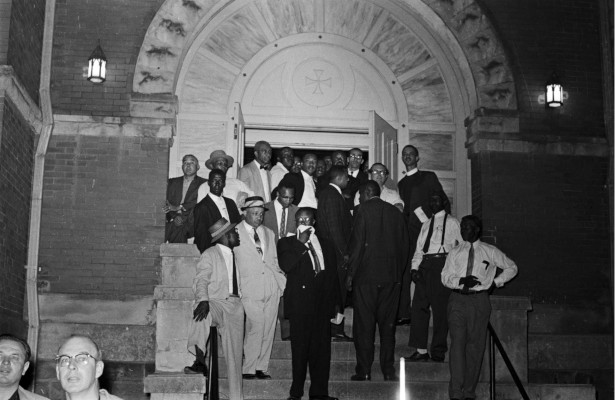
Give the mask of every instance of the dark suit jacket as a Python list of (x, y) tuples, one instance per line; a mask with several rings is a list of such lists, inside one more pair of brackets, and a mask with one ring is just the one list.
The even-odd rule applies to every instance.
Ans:
[(398, 208), (376, 197), (361, 204), (355, 216), (349, 244), (350, 264), (349, 275), (353, 277), (353, 286), (364, 284), (394, 283), (401, 282), (403, 273), (409, 262), (408, 234), (405, 222), (400, 216)]
[[(280, 239), (279, 234), (279, 228), (277, 220), (277, 215), (274, 203), (276, 200), (270, 202), (265, 204), (265, 208), (269, 209), (265, 213), (263, 221), (263, 225), (267, 227), (273, 231), (275, 235), (275, 239), (276, 243)], [(290, 233), (295, 232), (296, 228), (295, 215), (298, 208), (295, 204), (291, 204), (287, 211), (286, 224), (286, 233)]]
[[(420, 206), (428, 218), (432, 217), (432, 213), (429, 207), (429, 203), (430, 195), (435, 191), (443, 191), (442, 187), (435, 173), (428, 171), (420, 171), (411, 176), (407, 176), (401, 179), (398, 184), (398, 188), (400, 196), (404, 202), (404, 214), (407, 220), (410, 237), (410, 240), (416, 241), (421, 228), (422, 224), (413, 211)], [(446, 211), (450, 214), (450, 204), (447, 203)]]
[[(205, 196), (194, 208), (194, 242), (197, 246), (200, 252), (202, 253), (208, 248), (212, 246), (211, 240), (212, 238), (209, 232), (209, 228), (222, 217), (215, 203), (209, 196)], [(231, 223), (238, 223), (241, 221), (241, 217), (234, 201), (223, 196)]]
[[(203, 177), (195, 176), (188, 189), (184, 198), (182, 200), (184, 176), (173, 178), (168, 179), (166, 194), (166, 199), (172, 206), (183, 206), (184, 210), (181, 214), (174, 212), (170, 212), (166, 214), (165, 238), (165, 242), (168, 241), (172, 243), (185, 243), (189, 237), (194, 236), (193, 229), (194, 222), (193, 215), (193, 210), (196, 204), (198, 191), (199, 186), (208, 181)], [(181, 215), (184, 219), (183, 225), (177, 226), (172, 222), (177, 215)]]
[(342, 191), (344, 195), (345, 200), (349, 210), (354, 210), (354, 200), (355, 196), (361, 185), (365, 184), (369, 180), (368, 175), (364, 171), (360, 170), (356, 178), (349, 175), (349, 179), (347, 187)]
[(335, 317), (336, 305), (338, 310), (342, 310), (338, 281), (335, 255), (331, 243), (319, 237), (324, 259), (325, 269), (315, 276), (314, 268), (306, 246), (294, 236), (281, 238), (277, 243), (278, 259), (280, 267), (287, 275), (287, 282), (283, 297), (285, 314), (287, 318), (299, 314), (303, 315), (324, 314), (331, 318)]
[(321, 190), (317, 211), (316, 224), (316, 228), (319, 236), (333, 243), (337, 260), (337, 266), (343, 265), (343, 258), (346, 253), (348, 241), (352, 224), (352, 217), (343, 197), (333, 186), (329, 185)]
[(278, 185), (278, 187), (283, 184), (286, 186), (290, 185), (295, 188), (295, 196), (293, 202), (294, 205), (298, 205), (302, 198), (305, 187), (305, 182), (304, 182), (302, 173), (300, 172), (298, 173), (290, 172), (286, 174)]

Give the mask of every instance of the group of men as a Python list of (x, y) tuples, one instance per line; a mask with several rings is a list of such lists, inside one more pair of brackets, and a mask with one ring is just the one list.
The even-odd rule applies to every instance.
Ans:
[[(277, 316), (280, 320), (282, 338), (291, 340), (293, 377), (289, 400), (302, 398), (307, 369), (311, 376), (310, 399), (333, 399), (328, 392), (331, 341), (354, 341), (357, 362), (352, 381), (371, 380), (376, 325), (380, 335), (380, 365), (385, 380), (396, 380), (394, 357), (396, 325), (411, 323), (409, 346), (417, 350), (407, 358), (410, 362), (444, 361), (449, 330), (451, 337), (449, 396), (453, 399), (473, 399), (480, 369), (490, 308), (488, 295), (492, 285), (500, 286), (515, 276), (518, 267), (496, 248), (480, 241), (481, 221), (475, 216), (465, 216), (460, 223), (450, 213), (450, 204), (435, 173), (418, 169), (419, 153), (415, 146), (405, 146), (401, 155), (407, 171), (394, 190), (385, 185), (390, 173), (386, 165), (375, 163), (364, 173), (361, 149), (332, 152), (330, 162), (308, 152), (298, 163), (291, 148), (279, 149), (276, 164), (272, 166), (272, 147), (262, 140), (254, 147), (254, 159), (239, 170), (237, 179), (225, 175), (235, 160), (220, 150), (213, 151), (206, 165), (211, 171), (205, 184), (196, 174), (200, 165), (193, 155), (183, 157), (183, 177), (170, 179), (167, 191), (167, 240), (180, 237), (183, 243), (192, 235), (201, 255), (193, 287), (196, 301), (189, 345), (197, 360), (186, 372), (204, 371), (204, 351), (210, 325), (218, 325), (228, 369), (230, 398), (242, 399), (242, 379), (270, 379), (268, 368)], [(353, 339), (344, 332), (343, 312), (351, 304), (354, 312)], [(433, 329), (430, 352), (427, 348), (429, 321), (433, 313)], [(410, 296), (411, 281), (415, 286), (412, 302)], [(496, 277), (498, 267), (503, 272)]]
[[(67, 400), (121, 400), (104, 389), (100, 389), (98, 379), (102, 375), (104, 368), (101, 351), (98, 346), (90, 337), (83, 335), (73, 335), (64, 342), (59, 348), (55, 359), (56, 363), (56, 376), (65, 394)], [(30, 366), (31, 352), (30, 347), (26, 341), (11, 334), (1, 334), (0, 339), (0, 400), (50, 400), (45, 397), (31, 392), (20, 386), (21, 377), (26, 374)]]

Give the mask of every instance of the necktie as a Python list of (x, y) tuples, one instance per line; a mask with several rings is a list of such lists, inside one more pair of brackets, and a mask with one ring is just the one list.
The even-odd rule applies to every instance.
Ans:
[(317, 274), (322, 271), (321, 264), (320, 266), (320, 261), (315, 250), (315, 249), (310, 241), (307, 242), (309, 250), (314, 260), (315, 274)]
[[(472, 275), (472, 272), (474, 260), (474, 254), (473, 243), (471, 243), (471, 245), (468, 256), (468, 262), (466, 272), (466, 277)], [(463, 292), (469, 292), (469, 288), (465, 283), (462, 289)]]
[(258, 251), (261, 256), (263, 255), (262, 247), (261, 246), (261, 242), (259, 237), (256, 231), (256, 228), (253, 228), (254, 232), (254, 239), (256, 246), (257, 251)]
[(235, 257), (234, 253), (231, 249), (233, 261), (233, 265), (232, 288), (232, 292), (231, 294), (235, 295), (239, 295), (238, 290), (237, 271)]
[(433, 234), (434, 225), (435, 221), (435, 216), (431, 217), (431, 221), (426, 239), (422, 250), (424, 254), (427, 254), (429, 249), (430, 243), (431, 238)]
[(285, 208), (283, 208), (282, 213), (280, 226), (279, 231), (279, 238), (282, 238), (286, 236), (285, 228), (286, 226), (286, 215), (287, 209)]

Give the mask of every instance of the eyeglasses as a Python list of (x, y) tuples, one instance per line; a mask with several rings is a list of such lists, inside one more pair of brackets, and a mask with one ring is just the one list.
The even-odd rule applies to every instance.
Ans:
[(310, 223), (312, 219), (311, 217), (299, 217), (297, 221), (301, 224), (306, 224), (306, 225)]
[(91, 358), (95, 361), (97, 361), (95, 357), (90, 354), (85, 352), (73, 356), (63, 355), (57, 355), (55, 359), (56, 363), (61, 367), (68, 367), (73, 359), (77, 365), (82, 366), (86, 366), (89, 362), (89, 358)]
[(350, 155), (349, 158), (357, 160), (361, 160), (363, 158), (362, 155)]
[(371, 170), (369, 171), (371, 174), (380, 175), (385, 175), (387, 174), (385, 170)]

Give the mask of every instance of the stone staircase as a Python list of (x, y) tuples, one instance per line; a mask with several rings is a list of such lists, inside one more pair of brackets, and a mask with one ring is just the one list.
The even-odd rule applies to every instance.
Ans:
[[(201, 400), (206, 390), (206, 380), (203, 376), (182, 374), (183, 367), (192, 363), (193, 359), (186, 349), (187, 332), (191, 316), (192, 298), (191, 285), (199, 255), (195, 245), (165, 244), (161, 246), (162, 266), (162, 284), (155, 289), (154, 298), (157, 304), (155, 373), (145, 377), (144, 391), (151, 394), (151, 400)], [(594, 386), (585, 385), (528, 384), (527, 311), (530, 307), (528, 299), (497, 297), (492, 298), (493, 311), (491, 323), (497, 331), (531, 399), (556, 400), (563, 399), (592, 400), (596, 398)], [(384, 382), (377, 361), (372, 368), (372, 382), (352, 382), (349, 378), (354, 373), (355, 357), (353, 343), (332, 343), (332, 358), (329, 394), (341, 399), (378, 400), (399, 398), (400, 382)], [(290, 342), (281, 341), (277, 331), (269, 371), (273, 380), (244, 380), (244, 399), (258, 399), (263, 400), (287, 398), (291, 382), (291, 357)], [(406, 378), (405, 387), (407, 399), (447, 399), (449, 374), (447, 360), (443, 363), (405, 363)], [(503, 400), (522, 399), (498, 354), (496, 361), (497, 398)], [(397, 332), (396, 358), (410, 354), (411, 350), (406, 344), (410, 327), (400, 327)], [(478, 389), (478, 399), (489, 399), (488, 362), (486, 358)], [(220, 399), (228, 399), (225, 361), (219, 349)], [(347, 324), (352, 324), (352, 314), (346, 317)], [(305, 386), (306, 399), (309, 386), (309, 376)], [(378, 360), (378, 345), (374, 359)], [(345, 331), (352, 332), (349, 326)]]

